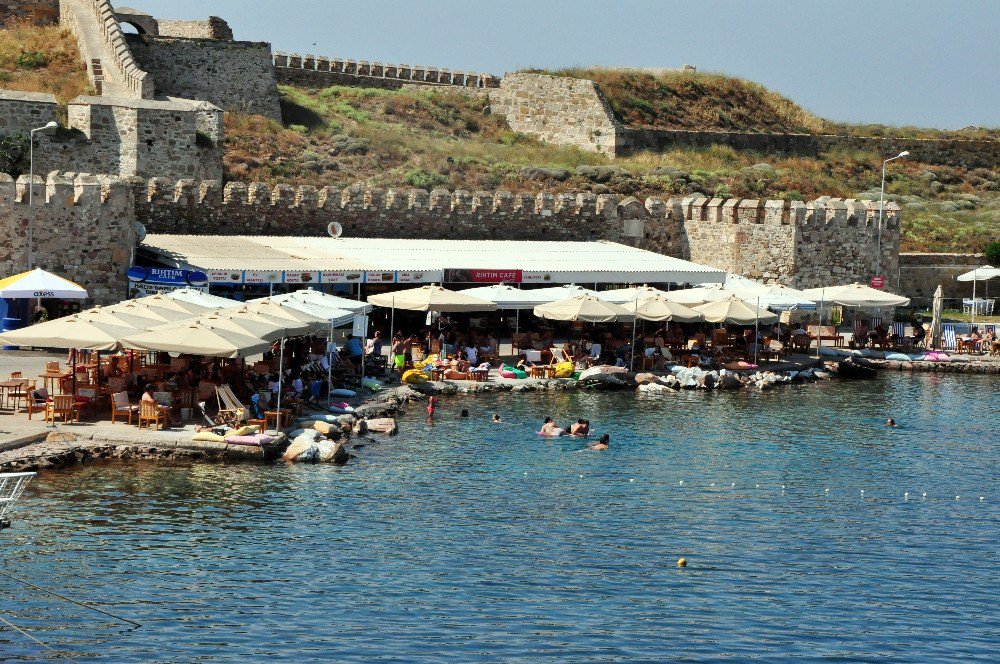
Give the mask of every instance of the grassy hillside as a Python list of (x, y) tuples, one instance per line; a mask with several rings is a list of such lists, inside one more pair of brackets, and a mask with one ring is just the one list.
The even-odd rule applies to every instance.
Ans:
[[(511, 131), (501, 119), (484, 114), (485, 98), (433, 91), (419, 92), (341, 87), (320, 90), (281, 86), (286, 126), (257, 117), (233, 116), (227, 117), (226, 168), (229, 178), (345, 187), (359, 182), (367, 186), (530, 191), (615, 193), (640, 197), (701, 193), (709, 196), (808, 200), (820, 196), (878, 198), (881, 156), (857, 151), (832, 151), (819, 159), (745, 153), (721, 145), (702, 150), (674, 150), (611, 160), (589, 152), (543, 144)], [(893, 164), (887, 184), (887, 197), (904, 205), (904, 249), (919, 251), (977, 251), (1000, 234), (1000, 173), (990, 169), (968, 170), (901, 160)], [(790, 123), (796, 114), (789, 110), (785, 116)]]
[(62, 105), (77, 96), (89, 93), (89, 83), (81, 61), (75, 39), (69, 29), (58, 26), (39, 27), (15, 23), (0, 30), (0, 88), (20, 91), (52, 93)]

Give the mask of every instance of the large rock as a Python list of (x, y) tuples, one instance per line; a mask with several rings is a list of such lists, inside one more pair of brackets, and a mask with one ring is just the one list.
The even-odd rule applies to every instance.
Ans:
[(315, 431), (311, 432), (307, 431), (294, 439), (282, 455), (282, 459), (287, 462), (315, 462), (319, 459), (320, 449), (317, 440), (320, 433)]
[(341, 443), (327, 440), (321, 440), (316, 444), (318, 452), (316, 461), (343, 464), (347, 462), (349, 458), (349, 453), (345, 445)]
[(377, 418), (366, 421), (368, 431), (386, 434), (390, 435), (394, 435), (398, 430), (397, 424), (395, 420), (391, 418)]
[(721, 375), (717, 386), (720, 389), (737, 389), (741, 388), (743, 384), (737, 375), (731, 372), (727, 372)]
[(337, 424), (324, 421), (314, 421), (313, 426), (314, 430), (325, 436), (329, 435), (336, 430), (338, 432), (342, 429), (338, 422)]

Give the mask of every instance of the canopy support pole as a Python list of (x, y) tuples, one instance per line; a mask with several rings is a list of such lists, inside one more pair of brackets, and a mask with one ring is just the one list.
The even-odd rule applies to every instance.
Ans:
[(820, 307), (818, 311), (817, 342), (817, 348), (816, 359), (820, 359), (820, 346), (822, 341), (821, 336), (822, 317), (823, 307), (825, 303), (825, 288), (822, 288), (821, 295)]
[(279, 375), (277, 400), (276, 405), (276, 412), (277, 412), (275, 428), (276, 433), (280, 433), (281, 429), (281, 415), (281, 400), (283, 389), (283, 354), (285, 342), (285, 336), (283, 335), (280, 342), (278, 375)]
[[(975, 325), (976, 303), (976, 293), (977, 279), (973, 279), (973, 289), (971, 315), (971, 326), (973, 330)], [(971, 335), (971, 329), (970, 332)]]

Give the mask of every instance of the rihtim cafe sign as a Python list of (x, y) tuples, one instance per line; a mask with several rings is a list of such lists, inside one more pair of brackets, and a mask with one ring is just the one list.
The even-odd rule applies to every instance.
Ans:
[(522, 270), (498, 270), (476, 269), (449, 269), (447, 272), (447, 281), (451, 282), (480, 283), (521, 283), (523, 275)]

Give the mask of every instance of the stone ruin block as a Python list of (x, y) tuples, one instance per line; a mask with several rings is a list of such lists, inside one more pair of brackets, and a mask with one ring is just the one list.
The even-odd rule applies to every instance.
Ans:
[(479, 76), (478, 72), (470, 72), (465, 72), (465, 78), (464, 83), (465, 87), (477, 87)]
[(384, 68), (382, 63), (376, 61), (371, 63), (370, 70), (370, 75), (374, 77), (382, 77), (384, 72)]
[(469, 214), (473, 212), (473, 207), (472, 194), (465, 190), (454, 190), (452, 198), (452, 208), (454, 212), (461, 214)]
[(397, 78), (397, 66), (394, 64), (386, 64), (384, 67), (384, 71), (383, 76), (386, 78)]
[(318, 207), (323, 210), (330, 211), (339, 211), (341, 202), (341, 195), (340, 191), (337, 187), (329, 186), (324, 186), (319, 190), (318, 197)]
[(451, 85), (453, 81), (452, 74), (450, 70), (446, 68), (439, 69), (439, 83)]
[(424, 80), (429, 83), (438, 83), (440, 80), (440, 71), (435, 67), (427, 67), (425, 71), (425, 76)]
[(576, 203), (575, 203), (577, 214), (584, 218), (591, 218), (597, 216), (597, 195), (591, 192), (581, 192), (576, 195)]
[(409, 202), (408, 191), (398, 188), (388, 188), (385, 193), (385, 209), (391, 211), (402, 211), (408, 208)]
[(290, 209), (295, 207), (297, 198), (297, 191), (294, 186), (286, 184), (278, 184), (272, 189), (271, 204), (276, 207), (282, 207)]
[(266, 183), (258, 182), (254, 182), (249, 185), (247, 192), (247, 200), (250, 205), (259, 206), (270, 205), (272, 194), (271, 187)]
[(279, 51), (275, 51), (273, 55), (273, 63), (275, 67), (289, 67), (289, 58), (286, 52)]
[(345, 63), (343, 59), (337, 58), (332, 58), (330, 61), (330, 72), (341, 73), (344, 71)]
[(788, 223), (788, 212), (789, 206), (788, 201), (780, 200), (768, 200), (764, 202), (763, 219), (764, 225), (783, 225)]
[(423, 189), (415, 188), (409, 190), (409, 208), (419, 210), (427, 209), (429, 206), (429, 192)]
[(737, 217), (739, 223), (754, 224), (758, 224), (762, 222), (762, 211), (759, 200), (751, 199), (745, 199), (740, 201), (737, 207)]
[(515, 200), (513, 195), (508, 191), (498, 191), (494, 193), (493, 200), (493, 211), (500, 213), (508, 213), (513, 211), (515, 206)]
[(326, 72), (330, 72), (330, 59), (326, 57), (322, 56), (317, 56), (315, 62), (315, 67), (317, 71)]
[(474, 212), (480, 213), (484, 212), (489, 213), (493, 211), (494, 207), (494, 196), (492, 192), (482, 190), (478, 190), (472, 194), (472, 208)]
[(244, 205), (249, 202), (248, 189), (248, 185), (243, 182), (230, 182), (225, 185), (223, 195), (223, 200), (224, 204), (233, 205)]
[(574, 214), (576, 211), (576, 196), (571, 193), (563, 192), (556, 195), (555, 200), (555, 211), (561, 214)]
[(514, 210), (518, 211), (522, 214), (535, 214), (535, 197), (526, 192), (518, 192), (513, 196)]
[(312, 211), (318, 209), (318, 191), (315, 186), (307, 185), (302, 185), (298, 187), (296, 198), (296, 206), (304, 210)]
[(723, 204), (721, 209), (720, 220), (725, 223), (735, 224), (739, 223), (738, 210), (740, 199), (727, 199)]
[(311, 54), (307, 54), (303, 59), (303, 69), (310, 70), (316, 70), (316, 60), (315, 56)]
[(184, 206), (191, 205), (197, 198), (197, 182), (193, 179), (179, 179), (174, 186), (173, 198), (173, 202)]
[[(89, 202), (96, 203), (102, 202), (102, 187), (100, 182), (96, 176), (88, 174), (80, 174), (75, 178), (74, 185), (74, 204), (81, 205)], [(22, 176), (18, 180), (19, 184), (23, 177), (27, 186), (27, 177)], [(39, 189), (36, 182), (35, 192), (37, 197)], [(45, 189), (41, 189), (43, 197)]]
[(666, 204), (661, 197), (648, 197), (645, 202), (645, 206), (648, 217), (655, 219), (662, 219), (666, 217)]
[[(43, 201), (52, 204), (71, 206), (75, 204), (75, 185), (72, 178), (62, 173), (54, 172), (48, 174), (41, 191)], [(36, 190), (36, 204), (38, 201), (38, 196)], [(36, 181), (36, 188), (38, 187), (37, 180)]]
[(223, 188), (221, 183), (216, 180), (204, 180), (199, 184), (198, 191), (198, 196), (197, 203), (212, 207), (223, 204)]
[(418, 81), (422, 82), (426, 80), (426, 75), (427, 71), (425, 67), (419, 65), (411, 67), (411, 76), (410, 80), (414, 81)]
[(451, 208), (452, 200), (451, 194), (448, 190), (440, 188), (436, 188), (429, 194), (428, 209), (443, 212), (450, 212)]
[(601, 194), (597, 196), (596, 212), (597, 216), (608, 219), (612, 219), (616, 215), (618, 199), (614, 194)]
[(402, 80), (411, 80), (412, 71), (409, 65), (401, 64), (397, 66), (396, 77)]
[(296, 53), (292, 53), (289, 57), (289, 61), (288, 66), (292, 68), (302, 68), (302, 58), (300, 54)]
[(555, 210), (555, 198), (552, 192), (542, 191), (537, 194), (535, 204), (535, 211), (542, 216), (551, 216)]
[(358, 67), (357, 62), (349, 59), (344, 61), (344, 66), (343, 73), (351, 75), (356, 75), (358, 72)]
[(371, 76), (371, 65), (367, 60), (362, 60), (358, 62), (356, 71), (357, 75), (362, 76)]

